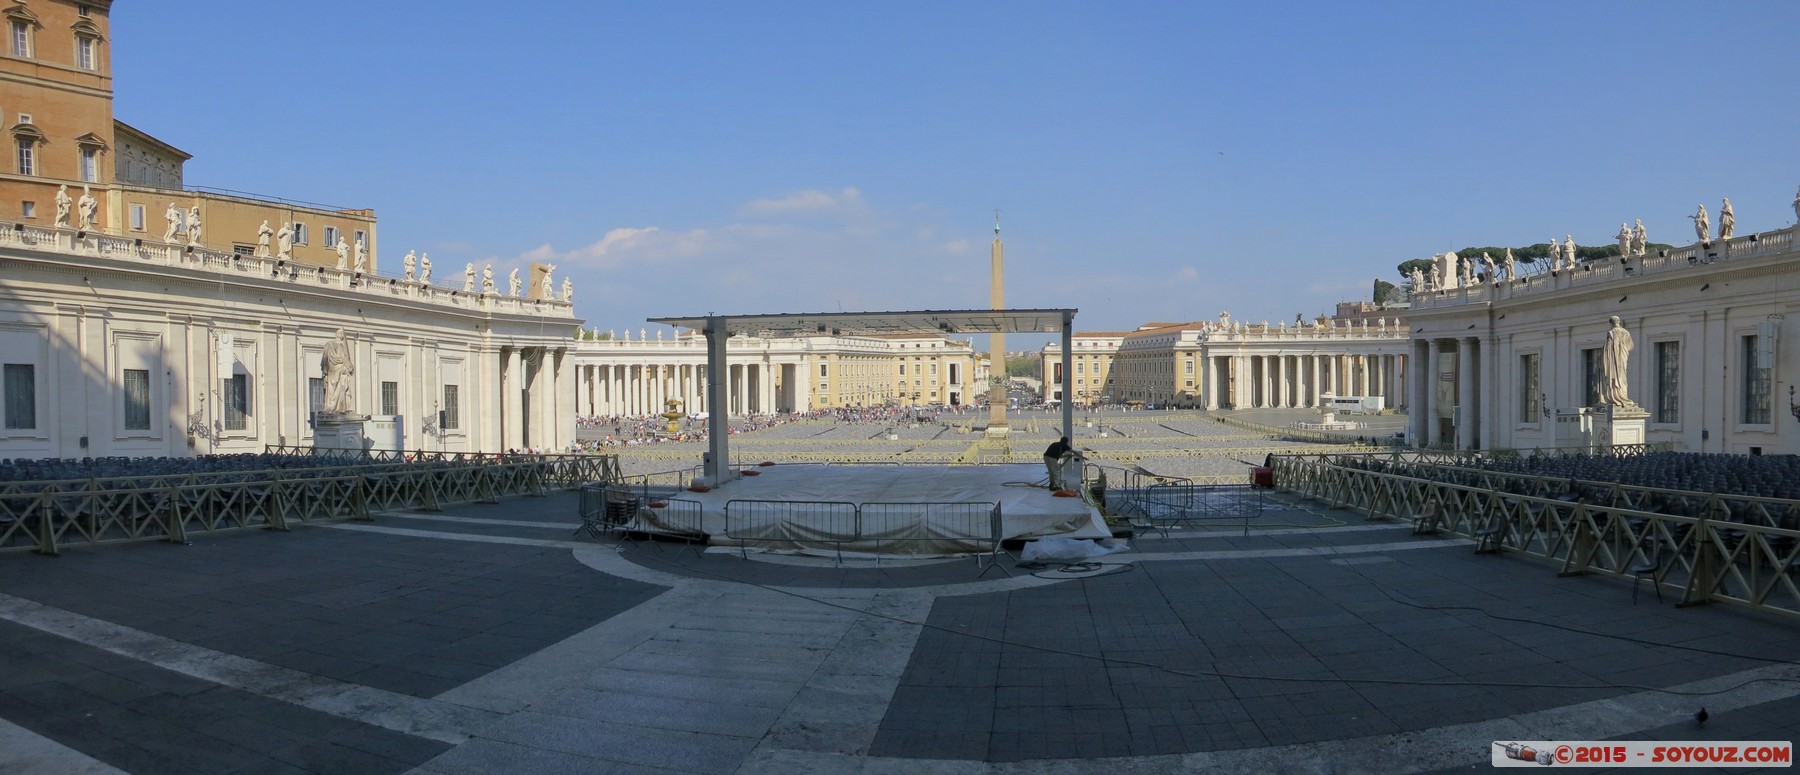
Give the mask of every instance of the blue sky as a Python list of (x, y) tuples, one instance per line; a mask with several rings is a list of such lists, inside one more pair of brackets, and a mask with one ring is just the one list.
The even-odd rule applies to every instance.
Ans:
[(1610, 244), (1621, 220), (1642, 218), (1653, 242), (1691, 243), (1694, 205), (1732, 197), (1741, 233), (1791, 226), (1800, 161), (1796, 3), (870, 3), (508, 3), (416, 0), (283, 2), (130, 0), (114, 6), (112, 37), (117, 116), (191, 153), (187, 182), (378, 211), (383, 267), (394, 270), (408, 248), (429, 251), (442, 276), (469, 260), (507, 267), (547, 259), (576, 280), (577, 313), (599, 328), (640, 328), (646, 316), (985, 306), (993, 209), (1003, 209), (1010, 307), (1080, 307), (1080, 329), (1127, 329), (1147, 320), (1283, 319), (1363, 297), (1401, 261), (1469, 244), (1528, 244), (1571, 233), (1580, 244)]

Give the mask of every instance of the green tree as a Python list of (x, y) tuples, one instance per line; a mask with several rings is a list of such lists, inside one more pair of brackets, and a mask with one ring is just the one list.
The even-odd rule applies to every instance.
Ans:
[(1012, 357), (1006, 358), (1006, 372), (1009, 377), (1038, 377), (1039, 360), (1036, 356), (1029, 356)]

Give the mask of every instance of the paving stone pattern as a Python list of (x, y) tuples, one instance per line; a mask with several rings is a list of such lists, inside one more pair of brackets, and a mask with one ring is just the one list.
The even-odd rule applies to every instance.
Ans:
[[(866, 564), (754, 559), (650, 545), (619, 547), (575, 537), (572, 494), (452, 508), (441, 514), (379, 515), (376, 523), (198, 536), (191, 546), (154, 543), (71, 548), (59, 559), (0, 553), (0, 716), (42, 751), (140, 773), (332, 772), (513, 773), (550, 772), (1023, 772), (1386, 771), (1487, 768), (1487, 744), (1498, 736), (1709, 740), (1791, 739), (1800, 724), (1800, 686), (1766, 683), (1731, 689), (1744, 675), (1792, 675), (1796, 623), (1718, 605), (1676, 609), (1611, 578), (1556, 576), (1554, 567), (1519, 556), (1476, 556), (1467, 542), (1427, 538), (1315, 506), (1284, 504), (1266, 523), (1324, 527), (1191, 530), (1143, 539), (1091, 578), (1020, 567), (979, 575), (974, 561)], [(1724, 693), (1691, 699), (1640, 690), (1730, 676)], [(1699, 731), (1688, 717), (1702, 703), (1714, 703), (1713, 722)], [(231, 670), (260, 667), (273, 679), (230, 681)], [(0, 751), (0, 772), (29, 760), (28, 752)], [(335, 686), (349, 693), (344, 702), (308, 699)], [(134, 632), (167, 640), (126, 648)], [(294, 689), (282, 675), (302, 675), (318, 685)]]

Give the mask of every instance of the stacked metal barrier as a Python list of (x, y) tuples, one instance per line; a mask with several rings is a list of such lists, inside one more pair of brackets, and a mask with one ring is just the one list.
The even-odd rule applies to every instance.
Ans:
[(1602, 573), (1632, 580), (1646, 576), (1655, 584), (1680, 591), (1682, 604), (1722, 602), (1790, 616), (1800, 616), (1800, 588), (1794, 577), (1800, 570), (1800, 500), (1675, 490), (1616, 483), (1594, 483), (1451, 466), (1431, 466), (1409, 458), (1393, 471), (1376, 463), (1386, 456), (1318, 456), (1275, 457), (1276, 486), (1335, 506), (1363, 511), (1370, 519), (1413, 519), (1431, 513), (1435, 529), (1477, 540), (1480, 549), (1528, 555), (1555, 562), (1561, 574)]

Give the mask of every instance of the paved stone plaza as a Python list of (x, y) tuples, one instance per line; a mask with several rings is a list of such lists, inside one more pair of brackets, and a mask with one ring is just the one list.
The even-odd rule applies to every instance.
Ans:
[[(1145, 537), (1090, 575), (1022, 569), (979, 575), (973, 559), (841, 567), (805, 558), (753, 558), (576, 539), (571, 493), (327, 526), (197, 536), (190, 546), (150, 543), (67, 549), (61, 558), (0, 555), (0, 772), (833, 772), (1074, 772), (1303, 771), (1390, 772), (1487, 767), (1489, 744), (1502, 739), (1789, 740), (1800, 725), (1800, 682), (1751, 681), (1795, 676), (1796, 623), (1720, 606), (1679, 609), (1614, 579), (1557, 577), (1552, 567), (1526, 558), (1475, 555), (1467, 541), (1429, 537), (1279, 496), (1247, 537), (1238, 526)], [(1703, 704), (1713, 719), (1703, 731), (1688, 719)], [(1648, 688), (1720, 692), (1680, 697)]]

